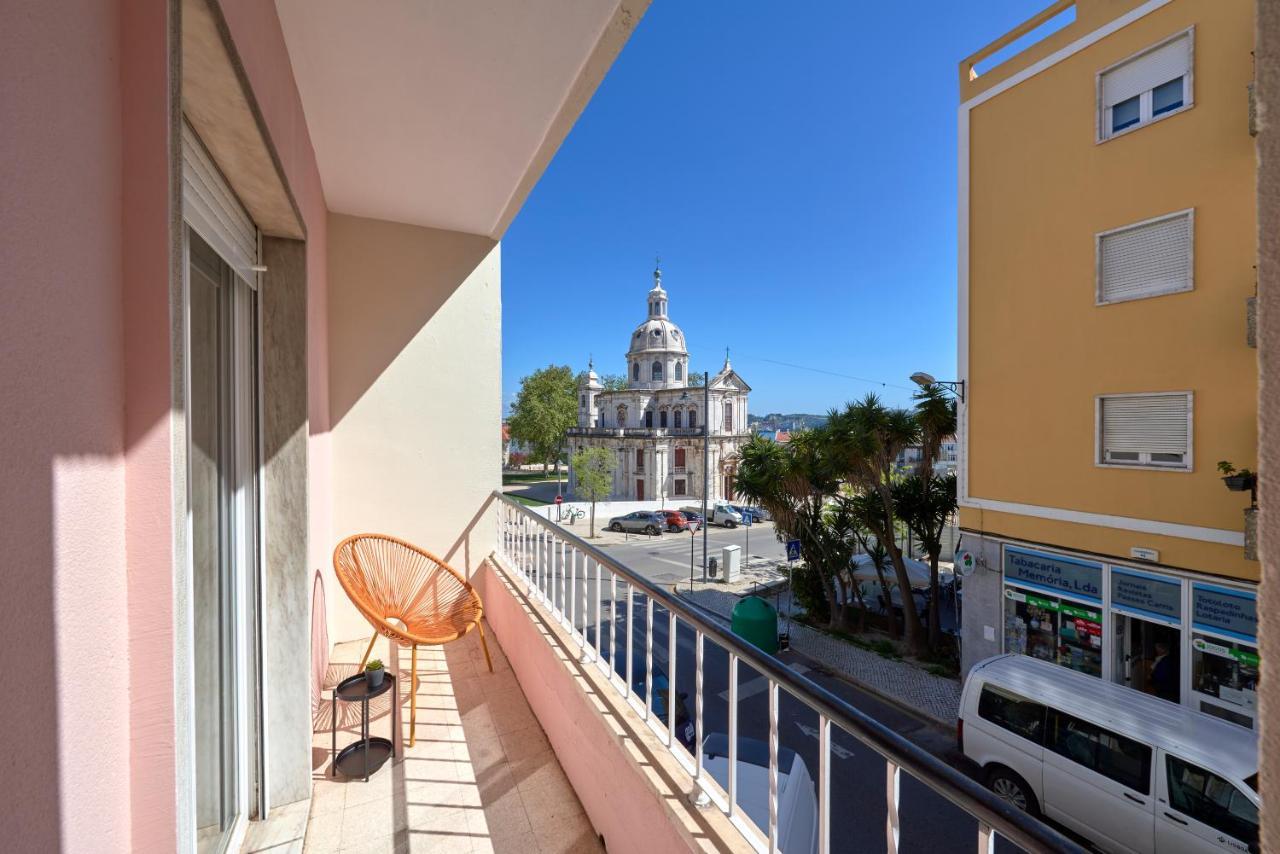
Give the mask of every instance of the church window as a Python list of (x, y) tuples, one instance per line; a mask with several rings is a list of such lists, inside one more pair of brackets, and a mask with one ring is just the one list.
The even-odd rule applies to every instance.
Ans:
[(665, 409), (659, 412), (659, 428), (667, 428), (668, 424), (668, 413)]
[(733, 404), (727, 400), (724, 405), (724, 430), (727, 432), (732, 432), (733, 426)]
[(661, 381), (663, 377), (663, 367), (661, 361), (656, 361), (652, 363), (651, 374), (651, 379), (654, 381)]
[(675, 380), (683, 380), (683, 365), (681, 362), (677, 361), (674, 366), (673, 373)]
[(677, 471), (683, 471), (686, 465), (686, 449), (682, 447), (675, 448), (674, 457), (674, 466)]
[(651, 429), (653, 426), (653, 410), (645, 410), (645, 427)]
[(676, 409), (673, 414), (674, 414), (674, 427), (678, 429), (682, 427), (682, 411)]
[(688, 427), (691, 429), (695, 429), (697, 425), (697, 420), (696, 409), (691, 408), (688, 412)]
[(632, 375), (633, 380), (638, 381), (640, 378), (640, 366), (638, 362), (633, 364)]
[(586, 405), (586, 396), (584, 395), (580, 395), (580, 406), (585, 407)]

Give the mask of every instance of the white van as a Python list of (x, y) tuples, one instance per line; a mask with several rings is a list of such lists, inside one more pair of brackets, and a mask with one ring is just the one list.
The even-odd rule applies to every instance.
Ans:
[[(778, 763), (778, 830), (779, 850), (784, 854), (809, 854), (817, 849), (817, 800), (814, 783), (803, 760), (793, 750), (779, 746)], [(769, 825), (768, 776), (769, 750), (766, 742), (739, 736), (738, 742), (737, 799), (742, 809), (766, 835)], [(704, 768), (727, 792), (728, 784), (728, 736), (723, 733), (709, 733), (703, 742)]]
[(1033, 814), (1042, 814), (1089, 839), (1104, 851), (1173, 854), (1258, 851), (1257, 733), (1184, 707), (1034, 658), (1010, 654), (984, 660), (970, 671), (962, 695), (958, 728), (961, 751), (982, 768), (987, 785), (1003, 799)]

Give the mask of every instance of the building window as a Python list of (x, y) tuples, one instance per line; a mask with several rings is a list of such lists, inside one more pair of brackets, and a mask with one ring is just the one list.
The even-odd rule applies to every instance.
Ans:
[(677, 361), (674, 366), (673, 373), (675, 380), (683, 380), (683, 366), (681, 362)]
[(665, 429), (668, 425), (668, 413), (666, 409), (659, 411), (659, 427)]
[(653, 410), (646, 410), (644, 416), (644, 427), (651, 429), (653, 428)]
[(1193, 32), (1189, 30), (1099, 73), (1099, 136), (1100, 141), (1141, 126), (1190, 106), (1192, 102)]
[(645, 466), (644, 453), (643, 449), (636, 449), (635, 454), (635, 465), (636, 471), (640, 472), (644, 471)]
[(686, 480), (682, 479), (676, 479), (674, 482), (674, 494), (678, 496), (686, 495)]
[(580, 406), (585, 407), (586, 405), (586, 396), (581, 394), (580, 399)]
[(652, 381), (661, 381), (663, 378), (663, 367), (661, 362), (657, 361), (652, 363), (651, 372), (651, 377)]
[(732, 433), (733, 429), (733, 403), (727, 400), (724, 404), (724, 421), (723, 428), (725, 432)]
[(1194, 216), (1192, 210), (1186, 210), (1098, 234), (1096, 238), (1096, 301), (1099, 305), (1188, 291), (1193, 289), (1193, 244)]
[(1191, 471), (1191, 436), (1192, 394), (1183, 392), (1134, 395), (1100, 396), (1096, 399), (1097, 447), (1097, 462), (1101, 465), (1136, 466)]
[(1148, 746), (1065, 713), (1050, 709), (1046, 744), (1052, 750), (1067, 759), (1143, 795), (1149, 794), (1152, 749)]
[(697, 425), (697, 420), (696, 409), (692, 408), (688, 410), (688, 425), (689, 429), (696, 429)]
[(673, 412), (674, 420), (674, 428), (680, 429), (682, 425), (682, 411), (677, 409)]
[(635, 381), (639, 381), (640, 377), (640, 366), (638, 362), (633, 364), (632, 369), (632, 379)]
[(676, 471), (684, 471), (686, 464), (686, 449), (682, 447), (677, 447), (674, 452), (674, 467)]
[(616, 410), (617, 416), (617, 422), (616, 426), (621, 428), (626, 426), (626, 421), (627, 409), (625, 405), (619, 405)]

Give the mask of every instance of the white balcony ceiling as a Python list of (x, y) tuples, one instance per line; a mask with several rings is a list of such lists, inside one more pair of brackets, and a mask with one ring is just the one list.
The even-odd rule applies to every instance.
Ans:
[(329, 208), (337, 212), (499, 237), (647, 6), (648, 0), (388, 0), (276, 0)]

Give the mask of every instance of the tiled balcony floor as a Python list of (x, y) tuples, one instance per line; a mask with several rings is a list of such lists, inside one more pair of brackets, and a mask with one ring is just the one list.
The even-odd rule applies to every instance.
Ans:
[[(399, 654), (400, 692), (404, 760), (385, 764), (368, 782), (330, 777), (330, 687), (356, 670), (366, 642), (339, 644), (334, 649), (313, 739), (314, 790), (304, 849), (311, 854), (334, 852), (515, 852), (519, 854), (602, 851), (599, 841), (492, 633), (486, 630), (495, 673), (488, 672), (476, 632), (448, 646), (420, 648), (416, 745), (408, 747), (410, 651), (405, 647)], [(359, 704), (339, 704), (338, 748), (359, 738)], [(370, 707), (370, 734), (386, 736), (391, 728), (390, 697), (386, 694)], [(390, 643), (380, 638), (372, 655), (391, 662)]]

